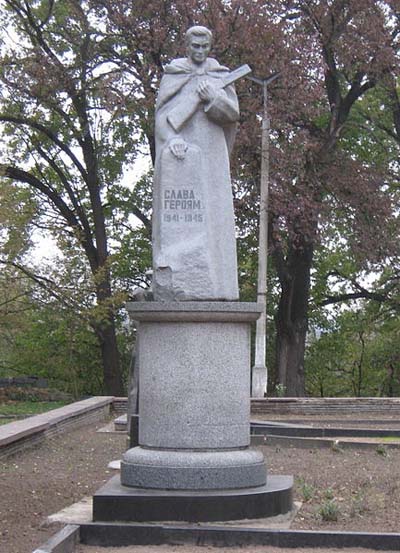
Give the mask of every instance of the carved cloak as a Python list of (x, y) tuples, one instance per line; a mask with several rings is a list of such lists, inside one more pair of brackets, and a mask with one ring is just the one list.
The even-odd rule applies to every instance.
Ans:
[[(229, 154), (234, 139), (239, 112), (237, 97), (233, 86), (221, 88), (221, 80), (229, 70), (210, 57), (200, 67), (183, 58), (175, 60), (167, 66), (161, 82), (156, 109), (156, 158), (153, 193), (153, 287), (154, 299), (159, 301), (180, 300), (238, 300), (237, 264), (233, 206), (230, 177)], [(197, 85), (206, 78), (219, 90), (215, 99), (210, 103), (198, 102)], [(189, 145), (184, 160), (177, 159), (169, 150), (170, 140), (180, 137)], [(173, 122), (177, 116), (181, 121), (193, 101), (195, 108), (192, 115), (185, 119), (177, 131)]]

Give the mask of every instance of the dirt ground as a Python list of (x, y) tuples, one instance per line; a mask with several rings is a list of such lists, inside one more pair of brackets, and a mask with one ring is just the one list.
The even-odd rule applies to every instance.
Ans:
[(119, 458), (126, 446), (126, 435), (99, 433), (95, 431), (106, 423), (86, 426), (68, 433), (60, 435), (50, 440), (45, 444), (32, 450), (21, 453), (0, 463), (0, 553), (30, 553), (41, 545), (62, 526), (53, 524), (50, 528), (45, 524), (46, 517), (79, 500), (84, 496), (91, 494), (110, 478), (112, 472), (106, 467), (111, 460)]
[[(296, 479), (295, 499), (304, 502), (291, 527), (295, 529), (317, 529), (392, 532), (400, 532), (400, 449), (388, 449), (384, 446), (362, 449), (331, 450), (327, 449), (279, 448), (267, 445), (262, 447), (270, 474), (293, 474)], [(109, 460), (118, 459), (125, 448), (126, 434), (96, 433), (100, 425), (91, 425), (54, 438), (34, 450), (22, 453), (0, 464), (0, 551), (6, 553), (30, 553), (42, 544), (58, 529), (57, 525), (48, 526), (45, 522), (46, 517), (92, 493), (111, 477), (111, 472), (107, 467)], [(175, 553), (192, 553), (193, 547), (140, 547), (115, 549), (120, 553)], [(80, 553), (113, 552), (109, 549), (82, 547)], [(269, 547), (255, 548), (240, 548), (245, 551), (274, 553), (275, 549)], [(214, 550), (203, 546), (202, 551)], [(303, 553), (308, 550), (296, 550)], [(283, 553), (283, 548), (276, 553)]]
[(387, 449), (383, 446), (369, 449), (357, 449), (337, 450), (325, 449), (273, 448), (266, 446), (264, 450), (270, 473), (284, 474), (293, 474), (296, 479), (295, 499), (304, 502), (292, 525), (292, 529), (299, 529), (394, 532), (400, 532), (400, 449)]

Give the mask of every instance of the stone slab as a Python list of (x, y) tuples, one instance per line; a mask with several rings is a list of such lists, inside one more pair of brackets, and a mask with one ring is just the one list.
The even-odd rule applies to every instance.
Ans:
[(114, 427), (116, 431), (127, 431), (128, 427), (128, 425), (127, 414), (122, 414), (124, 415), (121, 415), (115, 419), (114, 420)]
[(185, 491), (147, 490), (122, 486), (117, 474), (93, 495), (93, 521), (162, 521), (171, 520), (175, 521), (184, 520), (189, 522), (238, 520), (246, 518), (260, 518), (287, 513), (292, 510), (293, 504), (292, 494), (293, 482), (293, 476), (270, 476), (266, 485), (261, 487), (235, 490), (201, 491)]
[(139, 321), (190, 321), (194, 322), (198, 321), (217, 322), (251, 322), (258, 319), (263, 309), (261, 305), (253, 302), (234, 302), (200, 301), (192, 302), (188, 301), (182, 302), (172, 301), (174, 302), (128, 302), (125, 306), (133, 320)]
[(66, 524), (78, 524), (92, 521), (92, 514), (93, 502), (91, 496), (84, 496), (80, 501), (68, 506), (54, 514), (48, 516), (46, 520), (47, 524), (52, 524), (58, 522)]
[(346, 437), (357, 438), (376, 438), (393, 436), (394, 437), (400, 437), (400, 429), (384, 429), (362, 428), (353, 428), (315, 427), (284, 424), (264, 423), (251, 423), (252, 429), (259, 434), (286, 436), (291, 437), (340, 438)]
[(400, 551), (400, 533), (379, 533), (289, 530), (220, 527), (212, 526), (201, 527), (197, 525), (187, 526), (172, 526), (149, 524), (130, 524), (104, 523), (83, 524), (80, 529), (81, 543), (92, 545), (113, 546), (177, 544), (188, 544), (221, 547), (236, 547), (258, 545), (291, 548), (313, 547), (322, 549), (356, 547), (378, 550), (385, 550)]
[[(224, 527), (235, 527), (258, 528), (269, 529), (274, 528), (289, 529), (294, 519), (303, 503), (295, 501), (292, 510), (286, 513), (270, 517), (266, 517), (254, 519), (247, 519), (224, 521), (214, 521), (212, 524)], [(67, 507), (56, 513), (49, 516), (47, 520), (50, 524), (55, 521), (70, 525), (71, 524), (79, 525), (92, 522), (92, 518), (93, 502), (92, 497), (84, 497), (82, 500)], [(177, 521), (162, 521), (162, 524), (169, 525), (174, 525)], [(209, 522), (198, 522), (198, 526), (207, 526)], [(191, 522), (180, 522), (180, 524), (186, 524), (190, 526)], [(140, 523), (131, 523), (135, 525)]]
[[(276, 436), (258, 436), (252, 435), (252, 445), (264, 445), (281, 447), (310, 449), (315, 448), (330, 448), (335, 450), (348, 449), (375, 449), (379, 446), (384, 446), (385, 449), (396, 449), (400, 448), (400, 442), (384, 442), (378, 438), (375, 440), (371, 438), (342, 438), (338, 439), (330, 438), (306, 438), (298, 437)], [(262, 438), (266, 438), (264, 442)]]
[(114, 460), (110, 462), (109, 462), (107, 467), (110, 469), (119, 471), (121, 467), (121, 461), (119, 458), (118, 460)]
[(262, 451), (248, 449), (221, 451), (181, 451), (145, 449), (137, 446), (125, 453), (121, 465), (121, 483), (126, 486), (142, 488), (179, 490), (220, 490), (246, 488), (266, 485), (266, 468)]
[(74, 553), (75, 547), (79, 541), (79, 526), (75, 525), (68, 525), (61, 529), (58, 533), (53, 536), (44, 544), (32, 553)]
[(126, 436), (126, 434), (125, 433), (120, 431), (121, 430), (115, 430), (115, 426), (113, 421), (111, 421), (104, 426), (100, 428), (95, 432), (100, 433), (108, 433), (117, 434), (122, 436)]

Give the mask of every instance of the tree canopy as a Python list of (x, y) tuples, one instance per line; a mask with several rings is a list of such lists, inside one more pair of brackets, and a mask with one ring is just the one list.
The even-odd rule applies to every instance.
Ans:
[[(164, 65), (172, 58), (184, 55), (183, 32), (193, 23), (207, 25), (214, 33), (213, 55), (230, 68), (249, 62), (255, 75), (263, 77), (279, 70), (281, 77), (270, 86), (269, 108), (272, 122), (270, 161), (269, 252), (270, 256), (269, 345), (272, 383), (280, 383), (289, 395), (302, 395), (306, 392), (305, 367), (306, 337), (310, 325), (321, 326), (326, 306), (362, 299), (394, 308), (398, 292), (398, 150), (400, 142), (399, 59), (400, 16), (395, 1), (353, 0), (274, 0), (270, 2), (211, 0), (156, 0), (152, 2), (124, 0), (3, 0), (0, 88), (1, 153), (1, 195), (8, 200), (1, 206), (2, 263), (29, 269), (26, 255), (32, 228), (41, 228), (56, 236), (62, 251), (63, 276), (73, 284), (61, 296), (71, 302), (93, 331), (101, 351), (105, 388), (110, 393), (123, 393), (116, 327), (121, 307), (135, 285), (147, 283), (146, 271), (150, 268), (151, 173), (133, 182), (128, 169), (144, 151), (154, 160), (154, 104)], [(254, 300), (259, 196), (261, 92), (256, 84), (243, 80), (236, 85), (241, 105), (240, 129), (232, 159), (232, 169), (239, 242), (241, 298)], [(30, 272), (40, 278), (46, 277), (38, 267)], [(61, 281), (52, 287), (53, 293), (62, 289)], [(369, 285), (367, 275), (377, 275)]]

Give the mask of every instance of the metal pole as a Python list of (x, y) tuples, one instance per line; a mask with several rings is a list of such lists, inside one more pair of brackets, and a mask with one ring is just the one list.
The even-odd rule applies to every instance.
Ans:
[(266, 311), (267, 277), (268, 241), (268, 204), (269, 182), (269, 144), (270, 122), (268, 112), (268, 92), (267, 88), (268, 84), (277, 78), (280, 74), (275, 74), (270, 77), (262, 80), (253, 77), (250, 79), (262, 85), (263, 89), (262, 143), (261, 146), (261, 169), (260, 192), (259, 239), (258, 272), (257, 301), (264, 308), (256, 324), (255, 355), (255, 361), (252, 371), (252, 386), (251, 395), (255, 398), (263, 398), (267, 391), (268, 370), (266, 364)]

